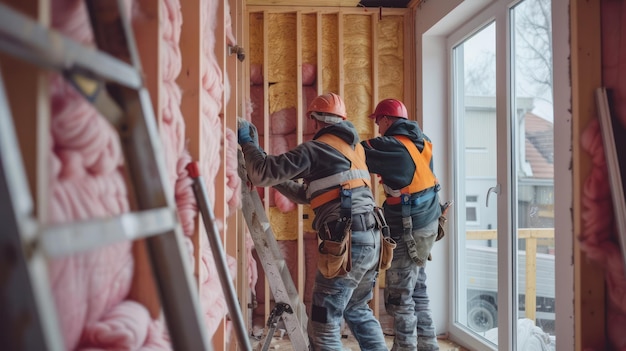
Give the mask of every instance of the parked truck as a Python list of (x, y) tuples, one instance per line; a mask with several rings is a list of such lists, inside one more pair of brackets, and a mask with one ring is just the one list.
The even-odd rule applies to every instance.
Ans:
[[(495, 247), (467, 246), (466, 253), (466, 263), (465, 267), (467, 294), (467, 319), (469, 327), (479, 333), (496, 327), (498, 303), (497, 290), (497, 252)], [(555, 262), (553, 254), (536, 253), (536, 312), (537, 324), (547, 331), (552, 330), (555, 316)], [(518, 283), (517, 287), (518, 297), (519, 318), (525, 317), (526, 267), (526, 251), (518, 251)]]

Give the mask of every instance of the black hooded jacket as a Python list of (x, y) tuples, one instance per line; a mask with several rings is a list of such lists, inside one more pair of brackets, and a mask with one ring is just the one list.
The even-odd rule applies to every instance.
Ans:
[[(404, 119), (397, 119), (388, 129), (383, 136), (378, 137), (361, 142), (365, 150), (367, 163), (370, 172), (380, 175), (383, 183), (393, 189), (401, 189), (411, 183), (415, 169), (415, 165), (408, 150), (394, 136), (399, 135), (408, 137), (415, 143), (420, 153), (424, 148), (424, 141), (431, 141), (420, 128), (417, 122)], [(440, 217), (441, 211), (438, 195), (435, 193), (439, 190), (432, 186), (421, 193), (434, 192), (435, 196), (431, 200), (411, 208), (413, 229), (420, 229)], [(402, 220), (401, 205), (389, 205), (385, 202), (383, 206), (385, 215), (392, 233), (402, 233)], [(430, 169), (433, 173), (433, 163), (431, 158)]]

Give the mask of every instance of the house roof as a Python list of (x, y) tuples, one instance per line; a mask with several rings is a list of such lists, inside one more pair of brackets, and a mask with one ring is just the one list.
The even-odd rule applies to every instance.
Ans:
[(554, 173), (554, 169), (553, 165), (554, 159), (553, 136), (553, 124), (550, 122), (532, 113), (525, 114), (525, 131), (526, 138), (525, 142), (526, 160), (531, 166), (533, 178), (540, 178), (553, 179)]

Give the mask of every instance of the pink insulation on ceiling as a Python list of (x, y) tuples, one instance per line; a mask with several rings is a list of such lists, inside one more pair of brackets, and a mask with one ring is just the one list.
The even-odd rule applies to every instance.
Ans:
[[(626, 273), (624, 269), (624, 257), (620, 249), (614, 220), (611, 192), (601, 133), (598, 120), (594, 119), (583, 133), (581, 144), (591, 157), (593, 165), (590, 176), (586, 179), (583, 194), (583, 229), (579, 238), (582, 250), (586, 252), (587, 256), (605, 268), (605, 277), (607, 284), (607, 318), (606, 322), (608, 338), (613, 350), (626, 350), (626, 336), (623, 331), (626, 327)], [(613, 110), (622, 124), (626, 127), (626, 37), (622, 34), (626, 33), (626, 6), (623, 1), (603, 0), (602, 5), (602, 73), (603, 85), (613, 93)], [(623, 154), (626, 150), (617, 150)]]
[[(152, 319), (144, 306), (128, 298), (134, 265), (130, 242), (109, 246), (87, 253), (55, 260), (51, 263), (50, 272), (55, 301), (66, 346), (72, 350), (163, 350), (171, 348), (163, 319)], [(50, 98), (51, 103), (50, 188), (51, 195), (47, 222), (54, 223), (113, 216), (130, 211), (123, 174), (123, 155), (116, 132), (101, 116), (58, 75), (52, 75)], [(193, 262), (193, 245), (189, 237), (194, 232), (194, 222), (198, 214), (190, 179), (185, 168), (192, 160), (186, 147), (185, 122), (180, 109), (182, 93), (176, 82), (181, 70), (180, 34), (183, 20), (179, 0), (160, 1), (161, 11), (162, 44), (160, 53), (162, 122), (159, 130), (166, 163), (167, 178), (175, 196), (190, 262)], [(219, 116), (222, 106), (222, 94), (229, 95), (228, 86), (223, 85), (222, 73), (214, 52), (216, 40), (214, 35), (219, 1), (202, 1), (203, 65), (202, 78), (201, 153), (200, 167), (206, 182), (211, 204), (215, 204), (215, 180), (221, 160), (221, 148), (226, 147), (225, 173), (226, 177), (225, 199), (227, 203), (226, 216), (231, 215), (240, 204), (240, 180), (237, 173), (236, 136), (232, 130), (226, 130), (225, 138), (221, 136), (222, 122)], [(208, 241), (201, 232), (199, 281), (201, 294), (200, 299), (208, 334), (212, 336), (228, 311)], [(52, 26), (76, 41), (93, 46), (93, 38), (83, 0), (53, 0), (52, 5)], [(125, 2), (135, 27), (144, 19), (140, 3)], [(246, 244), (250, 265), (248, 278), (251, 287), (257, 283), (256, 264), (251, 258), (252, 245), (249, 238)], [(228, 44), (235, 44), (229, 17), (225, 28)], [(231, 276), (236, 277), (235, 258), (227, 257)], [(155, 35), (137, 30), (138, 41), (144, 35)], [(218, 226), (223, 231), (226, 224), (219, 222)]]

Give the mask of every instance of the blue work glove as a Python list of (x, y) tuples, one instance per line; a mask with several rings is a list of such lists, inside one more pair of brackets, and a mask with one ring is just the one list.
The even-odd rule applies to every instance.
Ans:
[(238, 145), (242, 145), (246, 143), (253, 142), (253, 140), (250, 134), (251, 127), (249, 126), (253, 125), (248, 121), (242, 118), (238, 118), (238, 132), (237, 130), (238, 138)]
[(238, 120), (238, 142), (240, 146), (246, 143), (252, 142), (259, 150), (264, 151), (259, 145), (258, 137), (258, 133), (255, 125), (248, 121), (244, 119), (239, 117)]

